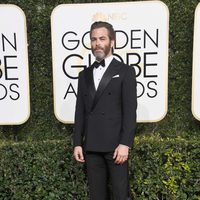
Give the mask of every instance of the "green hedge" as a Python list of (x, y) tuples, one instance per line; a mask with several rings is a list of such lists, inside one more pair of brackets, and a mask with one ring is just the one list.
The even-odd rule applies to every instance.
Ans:
[(87, 189), (85, 181), (85, 176), (82, 170), (82, 166), (75, 166), (74, 160), (72, 158), (72, 153), (69, 149), (69, 142), (63, 141), (46, 141), (35, 143), (35, 142), (7, 144), (3, 145), (0, 150), (0, 199), (8, 200), (13, 199), (24, 200), (35, 199), (39, 200), (46, 199), (44, 200), (67, 199), (83, 199), (82, 197), (86, 196)]
[(200, 162), (199, 158), (200, 153), (199, 142), (195, 141), (188, 141), (179, 137), (175, 139), (168, 138), (164, 140), (159, 136), (136, 138), (135, 144), (136, 143), (132, 157), (131, 162), (131, 172), (134, 174), (131, 178), (133, 192), (135, 199), (147, 200), (150, 199), (161, 199), (159, 200), (167, 199), (172, 200), (177, 199), (183, 200), (187, 199), (194, 200), (200, 199)]
[[(84, 165), (75, 163), (72, 157), (72, 153), (69, 147), (71, 147), (70, 136), (67, 140), (20, 143), (7, 144), (7, 143), (1, 145), (0, 152), (0, 199), (8, 200), (13, 199), (20, 200), (24, 199), (51, 200), (67, 199), (68, 200), (88, 200), (88, 192)], [(180, 138), (163, 140), (159, 135), (149, 137), (135, 138), (135, 144), (131, 153), (130, 162), (131, 194), (137, 200), (153, 200), (160, 199), (172, 200), (177, 199), (184, 200), (188, 199), (192, 200), (196, 200), (200, 199), (200, 176), (199, 172), (200, 166), (199, 158), (200, 152), (200, 142), (192, 141), (187, 141)]]

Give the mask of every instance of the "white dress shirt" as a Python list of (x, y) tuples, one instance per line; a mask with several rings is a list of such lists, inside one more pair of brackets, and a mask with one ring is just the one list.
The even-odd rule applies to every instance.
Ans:
[(110, 56), (106, 58), (105, 59), (105, 65), (104, 67), (100, 65), (98, 68), (96, 68), (94, 67), (93, 71), (93, 75), (95, 87), (96, 91), (102, 78), (104, 74), (111, 62), (113, 58), (112, 54), (111, 56)]

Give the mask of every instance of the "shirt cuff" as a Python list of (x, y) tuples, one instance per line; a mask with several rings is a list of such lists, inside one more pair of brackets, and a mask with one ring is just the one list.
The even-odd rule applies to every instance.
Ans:
[(128, 146), (123, 144), (119, 144), (120, 146), (124, 146), (130, 148), (128, 149), (132, 149)]

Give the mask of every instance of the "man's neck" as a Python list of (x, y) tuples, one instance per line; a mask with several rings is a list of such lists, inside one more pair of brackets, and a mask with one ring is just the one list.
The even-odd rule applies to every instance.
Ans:
[(111, 55), (109, 55), (101, 59), (96, 59), (97, 62), (101, 62), (102, 60), (106, 60), (112, 57), (113, 57), (112, 53)]

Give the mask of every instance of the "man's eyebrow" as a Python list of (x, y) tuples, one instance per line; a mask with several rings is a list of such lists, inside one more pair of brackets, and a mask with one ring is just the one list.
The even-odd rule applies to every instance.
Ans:
[(93, 36), (92, 35), (91, 40), (95, 40), (99, 38), (100, 39), (105, 39), (106, 37), (107, 36), (103, 36), (97, 37)]

